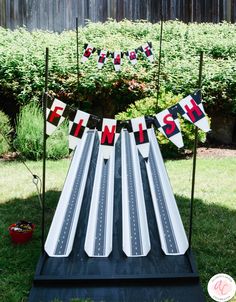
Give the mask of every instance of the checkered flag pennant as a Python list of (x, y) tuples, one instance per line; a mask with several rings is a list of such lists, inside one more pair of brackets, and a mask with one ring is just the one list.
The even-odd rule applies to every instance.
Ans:
[(130, 135), (134, 135), (136, 145), (141, 154), (145, 159), (148, 158), (149, 154), (149, 148), (150, 148), (148, 135), (147, 130), (147, 126), (144, 115), (143, 117), (139, 117), (131, 119), (132, 131), (130, 134)]
[(98, 50), (98, 56), (97, 63), (98, 69), (102, 69), (102, 68), (106, 62), (107, 60), (108, 55), (108, 51), (104, 50)]
[(84, 51), (83, 56), (81, 60), (82, 63), (83, 61), (83, 63), (87, 61), (88, 59), (92, 54), (95, 50), (95, 48), (90, 44), (85, 44), (84, 47), (85, 50)]
[(75, 111), (71, 111), (71, 112), (69, 116), (69, 148), (70, 150), (74, 150), (79, 144), (83, 136), (89, 129), (88, 127), (87, 127), (90, 116), (91, 115), (87, 113), (79, 110)]
[(100, 139), (100, 144), (104, 160), (105, 159), (109, 159), (112, 152), (114, 152), (114, 147), (119, 135), (116, 130), (117, 122), (115, 119), (112, 119), (104, 118), (98, 127), (98, 132)]
[(49, 99), (48, 101), (46, 115), (46, 132), (47, 136), (50, 136), (60, 125), (64, 120), (68, 113), (67, 110), (67, 105), (63, 102), (55, 98), (54, 100)]
[(150, 62), (153, 62), (154, 60), (154, 58), (152, 48), (152, 43), (150, 42), (149, 42), (145, 43), (145, 44), (141, 46), (141, 51), (144, 52), (144, 53)]
[(181, 111), (181, 115), (187, 120), (194, 124), (199, 128), (205, 132), (211, 131), (210, 130), (208, 120), (201, 101), (201, 95), (199, 90), (192, 95), (190, 95), (180, 101), (179, 104), (182, 110)]
[(171, 141), (179, 148), (183, 147), (184, 145), (182, 136), (180, 128), (180, 124), (177, 113), (176, 109), (171, 107), (172, 108), (166, 109), (157, 114), (156, 115), (154, 121), (155, 126), (157, 127), (159, 131)]

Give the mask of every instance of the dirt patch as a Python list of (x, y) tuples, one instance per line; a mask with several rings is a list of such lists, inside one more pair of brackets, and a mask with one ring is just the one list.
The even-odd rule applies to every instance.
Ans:
[(220, 158), (225, 157), (236, 157), (236, 148), (228, 147), (199, 147), (197, 151), (198, 158), (199, 157), (203, 157), (201, 158), (208, 157)]
[(11, 152), (7, 153), (3, 155), (0, 157), (0, 161), (11, 161), (15, 160), (19, 158), (19, 153), (15, 152)]
[[(201, 158), (208, 158), (210, 157), (215, 158), (232, 157), (236, 157), (236, 146), (232, 147), (231, 146), (209, 147), (204, 147), (200, 146), (202, 147), (198, 147), (197, 152), (198, 157)], [(12, 161), (21, 158), (17, 152), (10, 152), (0, 157), (0, 161)], [(187, 158), (192, 157), (192, 151), (188, 150), (185, 154), (183, 158)]]

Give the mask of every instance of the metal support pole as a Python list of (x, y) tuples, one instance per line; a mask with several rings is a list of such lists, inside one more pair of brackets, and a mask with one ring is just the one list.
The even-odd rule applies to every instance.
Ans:
[(44, 247), (45, 229), (45, 193), (46, 173), (46, 137), (47, 139), (46, 130), (46, 117), (47, 103), (48, 83), (48, 72), (49, 54), (49, 50), (50, 49), (46, 48), (45, 59), (45, 86), (43, 100), (43, 118), (44, 122), (43, 133), (43, 166), (42, 185), (42, 225), (41, 242), (41, 246), (42, 254), (44, 251)]
[(161, 68), (162, 50), (163, 32), (163, 13), (162, 2), (161, 0), (160, 7), (160, 22), (161, 26), (160, 33), (159, 50), (158, 65), (157, 79), (156, 92), (157, 92), (156, 99), (156, 112), (158, 112), (158, 108), (159, 104), (158, 104), (160, 93), (160, 78)]
[[(78, 21), (78, 17), (76, 17), (76, 50), (77, 66), (77, 98), (79, 95), (79, 82), (80, 84), (79, 73), (80, 69), (79, 62), (79, 44), (78, 37), (79, 39), (78, 26), (79, 26)], [(78, 109), (81, 109), (81, 104), (79, 98), (78, 99)]]
[[(195, 125), (195, 129), (194, 134), (195, 134), (193, 152), (193, 160), (192, 179), (191, 195), (190, 206), (190, 212), (189, 231), (189, 239), (188, 237), (189, 243), (189, 248), (191, 248), (192, 240), (192, 234), (193, 214), (194, 196), (195, 186), (196, 166), (197, 153), (198, 139), (198, 129)], [(199, 71), (198, 86), (200, 90), (200, 99), (201, 97), (201, 93), (202, 79), (203, 59), (203, 51), (201, 51), (200, 56)]]

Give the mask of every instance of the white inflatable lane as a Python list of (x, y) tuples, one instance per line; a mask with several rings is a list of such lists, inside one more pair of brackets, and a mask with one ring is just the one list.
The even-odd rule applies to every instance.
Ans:
[(45, 244), (45, 250), (50, 257), (68, 257), (72, 249), (79, 216), (88, 172), (96, 131), (92, 130), (86, 133), (81, 140), (81, 144), (75, 151), (65, 182), (53, 219)]
[(85, 251), (89, 257), (108, 257), (112, 250), (113, 219), (114, 188), (114, 177), (115, 155), (115, 148), (109, 159), (105, 160), (103, 156), (102, 146), (100, 146), (98, 156), (96, 169), (93, 188), (91, 203), (90, 208), (89, 217), (84, 247)]
[(189, 246), (185, 231), (183, 225), (175, 199), (170, 183), (165, 167), (164, 163), (155, 134), (154, 129), (148, 129), (148, 133), (150, 144), (150, 152), (148, 160), (146, 163), (147, 171), (151, 192), (154, 208), (157, 223), (158, 227), (161, 244), (163, 250), (166, 255), (181, 255), (185, 253)]
[(127, 130), (123, 129), (121, 133), (122, 137), (121, 136), (122, 178), (122, 241), (124, 254), (129, 257), (133, 257), (146, 256), (150, 250), (151, 246), (148, 227), (143, 188), (138, 154), (138, 150), (135, 143), (134, 133), (129, 134)]

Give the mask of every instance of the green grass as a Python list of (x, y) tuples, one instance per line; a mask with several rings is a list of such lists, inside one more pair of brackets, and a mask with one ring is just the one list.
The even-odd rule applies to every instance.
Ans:
[[(32, 282), (41, 247), (40, 236), (41, 211), (34, 184), (31, 176), (21, 162), (0, 162), (0, 302), (13, 302), (26, 301)], [(206, 288), (209, 280), (215, 273), (227, 273), (236, 279), (236, 252), (235, 248), (236, 234), (236, 158), (208, 159), (198, 158), (197, 165), (194, 214), (192, 245), (201, 279), (202, 285), (207, 296)], [(186, 229), (188, 232), (189, 200), (191, 184), (192, 160), (180, 160), (178, 161), (170, 161), (166, 163), (174, 192), (176, 196)], [(46, 225), (49, 227), (69, 165), (69, 160), (47, 161)], [(36, 224), (36, 229), (32, 241), (22, 246), (12, 245), (8, 233), (8, 226), (20, 219), (30, 220)], [(42, 168), (41, 162), (27, 162), (33, 173), (41, 176)], [(208, 297), (206, 301), (211, 301)]]

